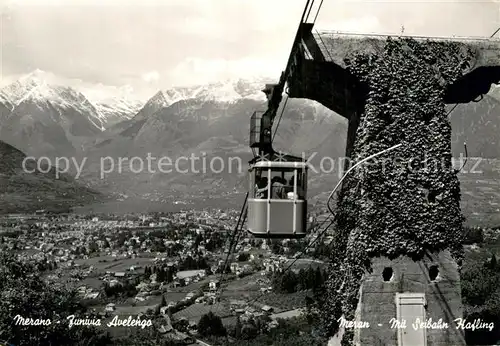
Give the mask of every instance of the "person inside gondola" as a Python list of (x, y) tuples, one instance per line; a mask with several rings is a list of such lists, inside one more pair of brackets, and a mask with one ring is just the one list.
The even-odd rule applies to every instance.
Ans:
[(255, 196), (256, 198), (267, 199), (268, 193), (268, 181), (267, 177), (263, 177), (258, 180), (256, 185), (255, 188)]
[(272, 184), (272, 199), (285, 199), (286, 197), (285, 190), (286, 180), (278, 176), (274, 177), (273, 177), (271, 182)]
[(287, 187), (287, 198), (293, 200), (298, 198), (298, 196), (295, 192), (294, 194), (294, 178), (292, 175), (292, 177), (289, 181)]
[(297, 188), (296, 192), (298, 193), (294, 193), (294, 176), (292, 176), (292, 177), (289, 181), (289, 187), (287, 195), (288, 199), (303, 199), (304, 194), (301, 185), (299, 178), (297, 178)]

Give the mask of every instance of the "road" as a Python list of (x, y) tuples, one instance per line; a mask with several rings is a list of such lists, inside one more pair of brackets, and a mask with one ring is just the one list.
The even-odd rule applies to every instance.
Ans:
[(286, 319), (290, 318), (297, 317), (303, 314), (303, 308), (297, 308), (299, 309), (295, 309), (279, 313), (273, 314), (270, 317), (273, 319)]
[(198, 344), (204, 346), (213, 346), (205, 342), (198, 339), (195, 339)]
[[(199, 345), (206, 346), (214, 346), (212, 345), (207, 343), (201, 340), (195, 338), (195, 340)], [(228, 340), (232, 342), (234, 342), (237, 340), (233, 338), (228, 336)]]

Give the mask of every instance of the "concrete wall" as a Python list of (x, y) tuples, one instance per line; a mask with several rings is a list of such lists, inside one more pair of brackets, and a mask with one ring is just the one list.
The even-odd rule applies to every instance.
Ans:
[[(465, 345), (463, 333), (456, 329), (456, 324), (452, 321), (457, 318), (462, 318), (461, 290), (457, 265), (448, 252), (441, 253), (427, 256), (421, 261), (416, 262), (407, 257), (401, 257), (392, 261), (387, 258), (374, 258), (372, 262), (373, 271), (365, 276), (361, 288), (358, 309), (361, 313), (357, 317), (359, 321), (370, 323), (370, 328), (357, 329), (356, 332), (359, 345), (381, 345), (394, 346), (398, 345), (397, 329), (391, 329), (389, 321), (393, 318), (397, 318), (396, 293), (424, 293), (427, 302), (426, 313), (426, 318), (436, 322), (440, 319), (450, 325), (448, 329), (427, 329), (427, 346), (454, 346)], [(429, 268), (437, 264), (439, 271), (438, 277), (432, 282), (429, 276)], [(385, 282), (382, 273), (387, 266), (393, 269), (393, 275), (390, 281)], [(409, 320), (407, 328), (412, 328)]]

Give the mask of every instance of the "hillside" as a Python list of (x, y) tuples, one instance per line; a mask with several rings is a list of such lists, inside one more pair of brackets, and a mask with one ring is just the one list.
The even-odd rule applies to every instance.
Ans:
[(27, 161), (25, 166), (26, 172), (23, 168), (23, 161), (26, 156), (23, 152), (0, 140), (0, 213), (7, 213), (30, 212), (40, 209), (59, 211), (63, 211), (74, 205), (89, 203), (102, 199), (102, 195), (82, 185), (69, 176), (63, 175), (57, 177), (55, 169), (47, 166), (40, 165), (39, 169), (34, 161)]
[(453, 132), (452, 145), (453, 153), (457, 156), (463, 152), (463, 143), (467, 141), (468, 151), (470, 156), (487, 158), (500, 158), (500, 101), (490, 95), (486, 95), (481, 101), (457, 106), (449, 116)]
[[(89, 164), (84, 176), (102, 186), (112, 182), (115, 188), (125, 190), (128, 195), (154, 193), (177, 197), (209, 194), (213, 196), (222, 196), (237, 190), (246, 189), (247, 163), (252, 157), (252, 153), (248, 146), (250, 116), (254, 110), (264, 109), (264, 102), (253, 99), (241, 98), (231, 102), (207, 101), (202, 99), (194, 98), (175, 102), (171, 105), (160, 107), (148, 114), (145, 110), (140, 111), (137, 117), (127, 121), (127, 126), (89, 150), (87, 154)], [(317, 103), (305, 100), (290, 100), (279, 126), (275, 139), (275, 149), (306, 157), (315, 156), (313, 160), (317, 166), (325, 156), (337, 161), (344, 153), (347, 128), (345, 120)], [(102, 179), (97, 176), (101, 167), (99, 161), (102, 157), (111, 157), (116, 164), (113, 170)], [(158, 170), (158, 162), (161, 157), (169, 158), (172, 163), (172, 172), (163, 173)], [(120, 158), (137, 159), (134, 168), (127, 162), (119, 168), (117, 163)], [(155, 157), (152, 170), (148, 169), (146, 163), (148, 155)], [(144, 163), (143, 169), (138, 171), (140, 160)], [(192, 157), (196, 161), (193, 166), (188, 159)], [(329, 160), (324, 165), (329, 172)], [(149, 102), (144, 108), (151, 107)]]

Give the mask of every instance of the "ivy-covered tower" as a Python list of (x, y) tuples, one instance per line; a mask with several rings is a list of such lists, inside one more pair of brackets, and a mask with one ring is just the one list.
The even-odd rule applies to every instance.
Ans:
[[(327, 311), (346, 321), (365, 322), (350, 328), (345, 323), (340, 325), (345, 339), (364, 345), (426, 345), (427, 339), (433, 339), (427, 344), (444, 345), (465, 345), (463, 331), (456, 329), (455, 321), (462, 317), (460, 284), (458, 270), (462, 246), (462, 219), (460, 207), (460, 189), (451, 154), (451, 131), (444, 100), (446, 88), (460, 78), (471, 64), (473, 53), (460, 44), (418, 42), (411, 39), (389, 39), (381, 52), (376, 55), (356, 55), (346, 60), (348, 71), (358, 78), (366, 96), (351, 154), (352, 160), (356, 161), (401, 142), (401, 147), (389, 155), (371, 162), (348, 177), (337, 205), (337, 234), (332, 259), (333, 267), (328, 288)], [(449, 324), (447, 329), (427, 329), (423, 324), (430, 322)], [(330, 316), (324, 316), (327, 324)]]
[(368, 163), (355, 171), (345, 180), (336, 206), (337, 222), (331, 258), (330, 275), (321, 308), (323, 325), (333, 337), (330, 344), (357, 345), (466, 345), (461, 323), (463, 318), (459, 269), (462, 256), (462, 217), (460, 207), (460, 189), (456, 168), (452, 166), (451, 130), (446, 104), (469, 102), (488, 92), (492, 83), (500, 82), (500, 40), (432, 40), (405, 38), (390, 38), (325, 34), (303, 35), (304, 55), (300, 59), (289, 82), (289, 96), (314, 99), (349, 119), (347, 155), (355, 162), (400, 143), (399, 148)]

